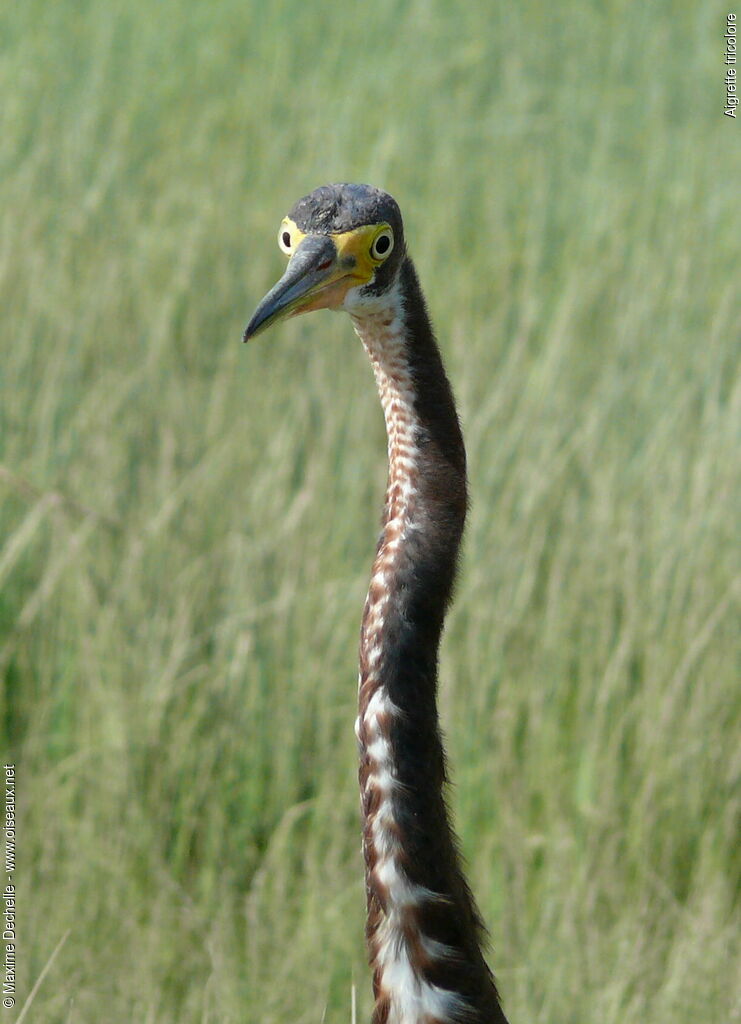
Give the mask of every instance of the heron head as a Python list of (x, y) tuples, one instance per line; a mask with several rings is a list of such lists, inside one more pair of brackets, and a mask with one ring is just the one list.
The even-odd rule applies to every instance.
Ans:
[(322, 308), (355, 312), (366, 306), (393, 286), (405, 252), (402, 219), (397, 203), (390, 195), (369, 185), (336, 184), (320, 187), (298, 201), (281, 223), (278, 234), (279, 247), (289, 260), (285, 273), (259, 304), (244, 333), (245, 342), (279, 320)]

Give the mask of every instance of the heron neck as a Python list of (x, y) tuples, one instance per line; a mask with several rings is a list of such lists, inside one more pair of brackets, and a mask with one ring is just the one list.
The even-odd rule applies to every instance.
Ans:
[(368, 916), (367, 936), (376, 1000), (373, 1024), (419, 1024), (430, 1021), (503, 1021), (491, 977), (479, 947), (480, 921), (460, 867), (444, 801), (445, 766), (436, 705), (438, 648), (446, 609), (450, 599), (466, 511), (465, 451), (455, 406), (413, 266), (406, 259), (397, 290), (353, 321), (373, 367), (387, 427), (389, 470), (382, 529), (374, 562), (361, 628), (358, 733)]

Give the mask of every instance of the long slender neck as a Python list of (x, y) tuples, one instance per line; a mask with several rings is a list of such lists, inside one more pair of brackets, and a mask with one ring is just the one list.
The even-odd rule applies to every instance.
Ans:
[(406, 258), (395, 291), (352, 319), (371, 360), (385, 416), (388, 438), (389, 476), (381, 531), (361, 627), (358, 733), (368, 916), (367, 937), (376, 1001), (372, 1024), (447, 1024), (455, 1021), (506, 1024), (493, 980), (480, 950), (481, 922), (461, 870), (444, 798), (445, 766), (436, 706), (438, 648), (445, 614), (451, 595), (466, 511), (465, 449), (453, 400), (413, 266)]

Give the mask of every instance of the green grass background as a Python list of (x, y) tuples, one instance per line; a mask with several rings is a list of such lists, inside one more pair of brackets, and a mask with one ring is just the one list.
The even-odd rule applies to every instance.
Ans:
[(18, 1003), (3, 1019), (49, 1024), (295, 1024), (350, 1021), (354, 984), (359, 1022), (370, 1013), (353, 728), (358, 626), (385, 478), (385, 434), (371, 374), (346, 318), (323, 313), (287, 324), (244, 349), (239, 336), (256, 303), (281, 270), (276, 227), (296, 197), (329, 180), (373, 181), (397, 196), (461, 410), (470, 458), (473, 503), (458, 592), (442, 651), (441, 708), (455, 783), (450, 796), (474, 888), (493, 937), (493, 961), (512, 1024), (723, 1024), (741, 1020), (739, 578), (739, 169), (739, 125), (723, 115), (725, 9), (714, 3), (378, 1), (367, 4), (27, 0), (0, 13), (0, 648), (2, 751), (18, 767)]

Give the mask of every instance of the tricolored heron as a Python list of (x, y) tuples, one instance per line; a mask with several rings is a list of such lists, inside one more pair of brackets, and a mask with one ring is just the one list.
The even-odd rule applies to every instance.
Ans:
[(365, 185), (336, 184), (319, 188), (298, 201), (281, 224), (277, 241), (289, 260), (285, 274), (260, 303), (244, 334), (246, 341), (282, 318), (324, 308), (347, 311), (371, 361), (387, 427), (389, 471), (382, 525), (362, 620), (359, 661), (359, 711), (356, 725), (367, 894), (367, 938), (375, 998), (373, 1024), (506, 1024), (494, 980), (481, 952), (482, 924), (464, 875), (445, 803), (446, 768), (436, 705), (438, 648), (445, 614), (451, 595), (467, 507), (466, 456), (457, 413), (415, 269), (406, 249), (402, 219), (396, 201), (384, 191)]

